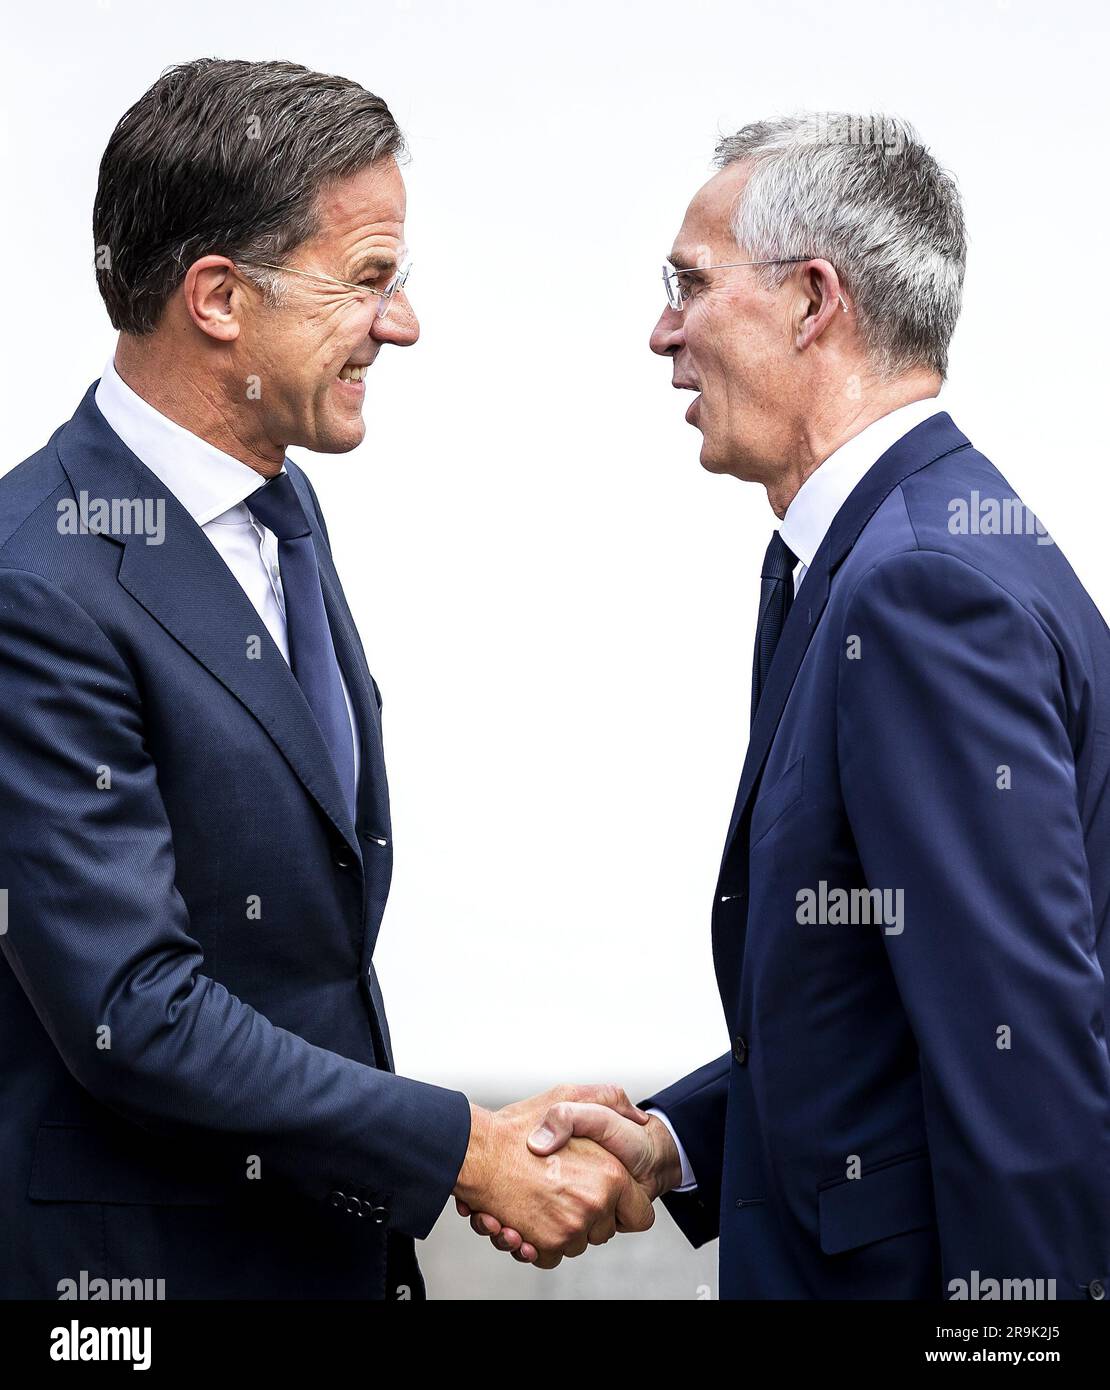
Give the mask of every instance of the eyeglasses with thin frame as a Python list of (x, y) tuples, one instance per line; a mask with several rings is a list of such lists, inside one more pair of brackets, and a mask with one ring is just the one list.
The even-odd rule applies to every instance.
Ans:
[(412, 260), (406, 260), (384, 288), (379, 290), (356, 282), (349, 282), (321, 272), (304, 271), (298, 268), (271, 263), (241, 261), (236, 263), (246, 268), (264, 268), (301, 276), (356, 291), (369, 296), (378, 296), (379, 300), (375, 318), (386, 319), (396, 293), (404, 288), (412, 269)]
[[(813, 259), (812, 255), (803, 257), (781, 258), (678, 268), (674, 267), (668, 260), (663, 263), (662, 273), (665, 290), (669, 306), (677, 312), (683, 309), (687, 296), (678, 278), (685, 274), (695, 274), (710, 270), (777, 264), (801, 263)], [(843, 309), (847, 313), (847, 306), (842, 295), (837, 295)]]

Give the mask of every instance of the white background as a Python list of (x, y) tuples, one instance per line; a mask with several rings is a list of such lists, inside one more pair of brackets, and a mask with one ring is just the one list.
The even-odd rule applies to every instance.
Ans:
[(658, 269), (689, 198), (708, 174), (715, 138), (754, 118), (800, 109), (888, 110), (910, 118), (962, 185), (971, 238), (966, 301), (946, 405), (1039, 514), (1105, 612), (1110, 610), (1105, 434), (1106, 7), (1092, 3), (609, 3), (187, 3), (70, 3), (17, 6), (5, 21), (4, 453), (0, 470), (32, 452), (73, 409), (114, 345), (94, 284), (90, 219), (98, 161), (115, 121), (168, 64), (198, 56), (286, 58), (353, 77), (386, 98), (409, 137), (411, 289), (424, 334), (412, 351), (384, 350), (369, 379), (367, 441), (352, 455), (305, 459), (326, 511), (339, 567), (383, 696), (398, 858), (379, 956), (401, 1071), (500, 1098), (563, 1079), (618, 1079), (634, 1090), (671, 1080), (726, 1047), (710, 956), (708, 905), (744, 750), (757, 570), (774, 521), (761, 490), (704, 473), (667, 365), (648, 354), (647, 336), (662, 303)]

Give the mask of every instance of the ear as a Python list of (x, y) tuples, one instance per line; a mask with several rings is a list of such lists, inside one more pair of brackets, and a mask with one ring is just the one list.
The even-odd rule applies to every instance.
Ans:
[(800, 351), (808, 348), (826, 331), (838, 312), (848, 313), (848, 308), (836, 270), (828, 261), (815, 259), (806, 263), (801, 269), (801, 318), (797, 325), (795, 344)]
[(222, 342), (233, 342), (240, 334), (243, 301), (233, 262), (224, 256), (208, 255), (194, 262), (188, 269), (182, 289), (187, 310), (194, 324), (207, 335)]

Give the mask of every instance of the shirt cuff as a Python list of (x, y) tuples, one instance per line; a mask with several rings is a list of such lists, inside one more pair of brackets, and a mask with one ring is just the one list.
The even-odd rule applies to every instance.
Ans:
[(681, 1174), (680, 1185), (671, 1190), (679, 1193), (695, 1190), (697, 1183), (691, 1165), (683, 1145), (666, 1114), (660, 1110), (653, 1108), (648, 1108), (645, 1113), (656, 1116), (664, 1125), (674, 1140), (679, 1156), (681, 1168)]

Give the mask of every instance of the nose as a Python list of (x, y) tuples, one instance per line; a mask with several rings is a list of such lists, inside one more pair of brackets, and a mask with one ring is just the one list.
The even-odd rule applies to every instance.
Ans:
[(379, 317), (374, 320), (371, 331), (371, 336), (378, 341), (404, 347), (414, 345), (419, 338), (420, 330), (419, 322), (405, 291), (399, 289), (390, 303), (387, 316), (383, 318)]
[(661, 314), (650, 336), (649, 345), (653, 352), (662, 356), (674, 356), (684, 343), (683, 315), (668, 305)]

